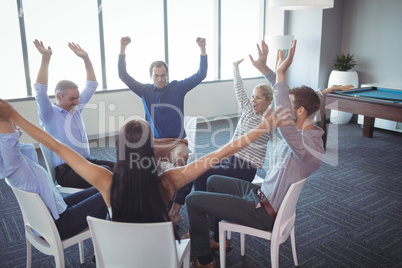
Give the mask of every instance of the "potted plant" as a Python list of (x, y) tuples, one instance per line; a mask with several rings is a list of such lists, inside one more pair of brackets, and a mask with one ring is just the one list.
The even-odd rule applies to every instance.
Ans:
[(348, 71), (355, 67), (356, 63), (355, 59), (354, 61), (354, 57), (353, 53), (351, 56), (349, 53), (347, 55), (343, 54), (336, 55), (336, 59), (334, 64), (335, 70), (340, 71)]
[[(346, 54), (348, 55), (342, 54), (337, 55), (334, 64), (335, 70), (332, 71), (329, 77), (328, 86), (329, 87), (333, 85), (348, 85), (352, 84), (355, 88), (359, 88), (359, 81), (357, 72), (352, 69), (356, 66), (356, 62), (353, 54)], [(354, 114), (335, 110), (331, 111), (331, 117), (330, 119), (332, 123), (339, 124), (345, 124), (349, 123), (353, 115)]]

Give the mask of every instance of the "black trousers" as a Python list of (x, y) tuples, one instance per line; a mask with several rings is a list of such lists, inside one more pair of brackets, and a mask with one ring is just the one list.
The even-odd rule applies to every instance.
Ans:
[[(67, 163), (60, 165), (55, 168), (56, 172), (56, 180), (58, 184), (64, 187), (81, 188), (88, 188), (92, 186), (91, 184), (90, 184), (73, 170)], [(115, 163), (110, 161), (103, 160), (99, 160), (95, 158), (87, 158), (88, 161), (92, 163), (103, 167), (111, 171), (112, 171)]]

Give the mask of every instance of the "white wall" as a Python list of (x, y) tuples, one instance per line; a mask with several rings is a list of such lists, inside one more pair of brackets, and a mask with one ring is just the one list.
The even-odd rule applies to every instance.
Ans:
[(314, 89), (318, 89), (318, 79), (319, 75), (321, 44), (322, 22), (323, 10), (298, 10), (296, 11), (288, 11), (287, 22), (287, 33), (293, 35), (297, 42), (294, 60), (287, 74), (286, 79), (290, 87), (305, 85), (312, 87)]
[(344, 2), (344, 9), (342, 39), (342, 44), (341, 53), (354, 53), (357, 61), (356, 71), (359, 75), (360, 83), (364, 83), (383, 82), (389, 84), (402, 85), (402, 55), (401, 51), (402, 45), (402, 0), (348, 0)]
[(333, 69), (333, 63), (337, 54), (339, 54), (341, 50), (343, 15), (343, 0), (335, 0), (334, 4), (334, 8), (322, 10), (300, 10), (287, 12), (287, 33), (294, 35), (298, 42), (294, 60), (287, 76), (287, 81), (291, 87), (302, 85), (306, 85), (312, 87), (313, 89), (324, 88), (327, 86), (329, 74)]
[(318, 83), (319, 87), (325, 88), (328, 83), (328, 79), (331, 72), (334, 68), (333, 64), (337, 54), (339, 54), (341, 50), (342, 40), (344, 1), (336, 0), (332, 9), (327, 9), (323, 11), (322, 30), (320, 62), (319, 71), (319, 79)]
[(399, 87), (402, 85), (402, 54), (400, 50), (402, 46), (402, 17), (400, 13), (402, 9), (402, 0), (335, 0), (335, 8), (326, 10), (310, 10), (288, 11), (286, 16), (287, 34), (293, 34), (298, 41), (295, 59), (287, 75), (287, 81), (291, 87), (303, 84), (316, 88), (323, 88), (327, 86), (328, 78), (337, 54), (344, 53), (354, 54), (357, 62), (355, 70), (359, 73), (359, 83), (376, 83), (380, 82)]
[[(86, 127), (87, 133), (90, 139), (95, 138), (108, 136), (115, 133), (125, 121), (133, 117), (139, 117), (144, 118), (144, 109), (141, 99), (130, 90), (120, 90), (122, 91), (97, 92), (91, 99), (82, 114)], [(234, 93), (233, 80), (218, 82), (207, 82), (201, 84), (187, 94), (185, 100), (185, 114), (213, 120), (217, 117), (224, 116), (231, 116), (239, 114), (239, 108)], [(40, 127), (35, 99), (28, 100), (16, 100), (12, 101), (12, 105), (25, 117), (31, 122)], [(256, 79), (249, 79), (242, 81), (249, 97), (253, 89), (257, 84), (266, 82), (265, 78), (258, 78)], [(21, 137), (21, 142), (37, 143), (26, 134)], [(54, 98), (50, 99), (54, 102)]]

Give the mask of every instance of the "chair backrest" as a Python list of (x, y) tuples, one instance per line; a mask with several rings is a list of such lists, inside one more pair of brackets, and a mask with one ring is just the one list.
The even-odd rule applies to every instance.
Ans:
[[(10, 186), (17, 200), (21, 210), (23, 216), (24, 222), (24, 226), (26, 237), (29, 240), (33, 243), (35, 242), (44, 245), (47, 243), (50, 245), (60, 245), (60, 250), (64, 250), (61, 246), (61, 239), (56, 226), (54, 220), (45, 204), (42, 199), (37, 193), (33, 193), (26, 191), (18, 189), (11, 185), (9, 181), (6, 178), (6, 183)], [(44, 240), (37, 235), (38, 234), (43, 237), (46, 240)], [(36, 234), (32, 231), (34, 230), (38, 233)], [(49, 248), (49, 252), (51, 251)]]
[(279, 239), (280, 243), (284, 242), (287, 238), (294, 225), (296, 214), (295, 216), (296, 205), (298, 201), (300, 193), (307, 178), (291, 184), (281, 204), (276, 217), (272, 232), (272, 240)]
[(53, 182), (56, 186), (60, 193), (67, 194), (72, 194), (84, 190), (80, 188), (64, 187), (60, 186), (57, 181), (56, 178), (56, 174), (55, 167), (52, 160), (52, 151), (50, 150), (42, 144), (39, 144), (44, 160), (46, 167), (47, 170), (50, 175)]
[(188, 140), (188, 147), (190, 152), (188, 153), (190, 154), (189, 158), (190, 160), (190, 158), (194, 160), (196, 156), (195, 154), (196, 152), (196, 140), (197, 122), (198, 118), (197, 117), (185, 116), (184, 119), (184, 129), (187, 135), (186, 139)]
[(152, 223), (128, 223), (108, 221), (88, 216), (87, 219), (91, 233), (95, 251), (96, 261), (97, 267), (178, 267), (178, 261), (172, 222)]
[(44, 160), (48, 173), (50, 174), (52, 178), (54, 183), (57, 184), (56, 179), (56, 174), (54, 165), (52, 159), (52, 151), (50, 150), (42, 144), (39, 144)]

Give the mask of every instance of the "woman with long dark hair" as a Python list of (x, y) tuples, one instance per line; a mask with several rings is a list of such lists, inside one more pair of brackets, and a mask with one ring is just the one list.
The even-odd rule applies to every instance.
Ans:
[(113, 173), (106, 169), (91, 163), (71, 149), (28, 121), (22, 116), (6, 101), (0, 99), (0, 118), (9, 118), (29, 135), (57, 154), (64, 160), (82, 177), (99, 190), (108, 208), (110, 216), (113, 221), (145, 223), (170, 221), (166, 208), (167, 204), (172, 200), (176, 191), (213, 166), (242, 149), (266, 133), (278, 127), (290, 124), (290, 111), (286, 110), (279, 115), (280, 107), (271, 115), (271, 109), (266, 113), (260, 125), (249, 133), (242, 136), (219, 149), (208, 154), (185, 166), (170, 169), (158, 176), (153, 152), (151, 127), (145, 120), (132, 120), (125, 124), (120, 130), (116, 143), (116, 163)]

